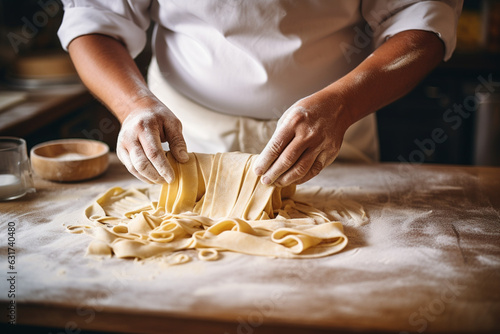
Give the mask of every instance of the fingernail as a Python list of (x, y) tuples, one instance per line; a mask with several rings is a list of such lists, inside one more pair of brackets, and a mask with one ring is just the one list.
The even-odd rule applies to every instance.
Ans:
[(189, 160), (189, 156), (187, 152), (184, 150), (180, 150), (179, 153), (180, 158), (185, 161)]
[(270, 185), (271, 184), (271, 180), (268, 176), (264, 176), (261, 178), (261, 182), (266, 185)]
[(255, 167), (254, 169), (254, 173), (259, 176), (263, 174), (263, 169), (260, 167)]
[(168, 175), (165, 175), (164, 177), (165, 181), (169, 184), (173, 182), (173, 177)]

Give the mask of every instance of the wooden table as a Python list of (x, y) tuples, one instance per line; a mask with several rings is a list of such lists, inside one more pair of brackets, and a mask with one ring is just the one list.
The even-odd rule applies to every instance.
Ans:
[(0, 134), (3, 136), (11, 136), (24, 137), (45, 126), (49, 125), (60, 118), (69, 114), (83, 105), (89, 103), (95, 99), (82, 84), (69, 85), (47, 89), (30, 90), (26, 90), (27, 95), (27, 99), (20, 103), (0, 112)]
[[(30, 326), (45, 326), (58, 329), (50, 332), (76, 333), (80, 330), (89, 330), (137, 333), (321, 333), (325, 332), (456, 333), (500, 332), (500, 168), (429, 165), (412, 166), (396, 164), (354, 165), (335, 163), (306, 185), (337, 189), (325, 199), (348, 200), (362, 204), (371, 219), (369, 223), (361, 227), (344, 226), (350, 243), (341, 253), (325, 258), (310, 260), (273, 259), (226, 253), (221, 260), (214, 262), (193, 261), (184, 265), (170, 267), (153, 262), (144, 263), (116, 258), (101, 260), (83, 257), (90, 237), (67, 233), (63, 225), (86, 223), (82, 211), (96, 196), (112, 186), (132, 187), (145, 185), (131, 177), (113, 155), (111, 166), (104, 176), (87, 182), (60, 184), (36, 179), (37, 192), (11, 202), (0, 202), (0, 237), (2, 241), (0, 297), (0, 311), (7, 313), (9, 302), (16, 301), (16, 326), (7, 328), (45, 332)], [(8, 225), (15, 226), (15, 298), (7, 297), (9, 288), (7, 254)]]

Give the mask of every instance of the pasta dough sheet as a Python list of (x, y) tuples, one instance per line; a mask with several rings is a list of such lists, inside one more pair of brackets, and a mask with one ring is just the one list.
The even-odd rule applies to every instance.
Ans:
[(76, 233), (86, 232), (94, 238), (89, 246), (88, 254), (142, 259), (154, 257), (167, 257), (172, 264), (184, 263), (191, 259), (185, 250), (196, 249), (200, 260), (217, 260), (221, 251), (229, 251), (253, 255), (286, 258), (309, 258), (327, 256), (341, 251), (348, 241), (340, 221), (331, 221), (325, 213), (303, 202), (294, 201), (295, 185), (282, 188), (262, 184), (252, 167), (257, 156), (238, 152), (211, 154), (190, 153), (190, 161), (180, 165), (168, 151), (166, 155), (176, 174), (174, 182), (162, 185), (157, 201), (151, 201), (151, 188), (135, 188), (125, 189), (118, 187), (110, 188), (85, 210), (85, 215), (94, 225), (68, 226), (69, 231)]

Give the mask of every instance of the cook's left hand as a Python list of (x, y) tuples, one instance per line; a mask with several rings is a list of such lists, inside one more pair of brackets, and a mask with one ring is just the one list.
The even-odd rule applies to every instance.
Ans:
[(345, 132), (350, 125), (350, 116), (345, 105), (341, 100), (318, 92), (296, 102), (283, 114), (272, 137), (256, 161), (254, 168), (255, 173), (262, 176), (261, 181), (265, 184), (272, 184), (283, 187), (294, 183), (298, 184), (303, 183), (314, 177), (322, 170), (333, 162), (337, 156), (341, 146)]

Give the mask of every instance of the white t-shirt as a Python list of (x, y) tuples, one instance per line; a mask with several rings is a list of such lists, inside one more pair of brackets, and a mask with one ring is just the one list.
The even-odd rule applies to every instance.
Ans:
[(146, 31), (152, 20), (155, 26), (152, 42), (153, 52), (164, 79), (182, 95), (207, 109), (225, 114), (250, 117), (256, 119), (278, 119), (294, 102), (323, 88), (348, 73), (388, 38), (401, 31), (415, 29), (435, 32), (445, 42), (445, 61), (451, 56), (456, 44), (456, 27), (463, 0), (424, 1), (396, 0), (318, 0), (314, 1), (242, 0), (73, 0), (63, 0), (66, 11), (58, 34), (64, 49), (75, 37), (95, 33), (109, 35), (122, 41), (134, 58), (146, 45)]

